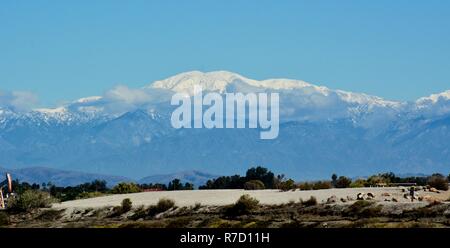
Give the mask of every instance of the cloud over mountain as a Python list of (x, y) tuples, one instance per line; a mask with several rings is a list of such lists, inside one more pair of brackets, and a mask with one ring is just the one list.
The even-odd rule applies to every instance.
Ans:
[[(388, 170), (407, 173), (426, 173), (445, 170), (450, 160), (450, 95), (449, 91), (421, 98), (413, 102), (392, 101), (365, 94), (331, 89), (299, 80), (283, 79), (254, 80), (231, 72), (222, 71), (205, 73), (194, 71), (184, 73), (134, 89), (124, 86), (117, 86), (101, 96), (83, 98), (56, 108), (18, 111), (18, 107), (28, 95), (7, 95), (0, 98), (0, 165), (11, 167), (45, 166), (50, 167), (120, 175), (138, 178), (143, 175), (165, 174), (177, 171), (197, 170), (218, 174), (230, 174), (240, 172), (253, 165), (263, 165), (299, 178), (322, 177), (334, 172), (356, 175)], [(260, 141), (258, 130), (244, 129), (191, 129), (173, 129), (170, 124), (170, 114), (174, 107), (170, 105), (170, 98), (175, 93), (184, 93), (192, 95), (193, 85), (201, 85), (204, 91), (218, 92), (222, 94), (237, 92), (276, 92), (280, 94), (280, 125), (279, 138), (269, 141)], [(16, 99), (17, 107), (11, 108), (11, 99)]]
[(9, 92), (1, 91), (0, 89), (0, 107), (7, 108), (9, 108), (16, 111), (26, 111), (30, 110), (35, 107), (38, 103), (38, 97), (34, 94), (30, 92), (26, 91), (15, 91)]

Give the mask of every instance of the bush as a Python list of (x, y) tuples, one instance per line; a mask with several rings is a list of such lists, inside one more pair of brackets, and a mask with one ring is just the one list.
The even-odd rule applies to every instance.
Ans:
[(9, 216), (8, 214), (4, 212), (0, 212), (0, 226), (4, 226), (9, 225), (10, 221)]
[(105, 195), (106, 194), (101, 192), (95, 191), (97, 192), (83, 192), (79, 194), (76, 198), (77, 199), (86, 199), (91, 198), (100, 197)]
[(372, 175), (374, 176), (370, 176), (367, 180), (367, 184), (371, 186), (376, 186), (380, 184), (386, 184), (390, 183), (390, 180), (387, 178), (380, 175)]
[(337, 179), (336, 184), (336, 188), (348, 188), (352, 182), (351, 179), (348, 178), (344, 176), (341, 176)]
[(445, 191), (449, 189), (448, 182), (448, 181), (443, 175), (437, 174), (435, 174), (430, 177), (429, 177), (427, 182), (430, 186), (435, 188), (439, 190), (445, 190)]
[(355, 180), (355, 181), (351, 183), (349, 187), (352, 188), (359, 188), (364, 187), (368, 184), (366, 180), (362, 179), (359, 179)]
[(259, 203), (258, 199), (253, 198), (246, 194), (247, 195), (242, 195), (237, 201), (235, 204), (227, 208), (225, 212), (227, 216), (238, 216), (246, 214), (248, 214), (253, 210), (254, 210), (258, 207)]
[(130, 183), (122, 182), (113, 187), (114, 188), (110, 191), (114, 194), (121, 194), (134, 193), (141, 192), (141, 190), (139, 186), (134, 183)]
[(314, 182), (303, 182), (297, 185), (300, 190), (315, 190), (324, 189), (328, 189), (332, 188), (333, 184), (331, 181), (318, 181)]
[(124, 198), (126, 199), (123, 199), (121, 204), (122, 212), (124, 213), (130, 211), (132, 208), (132, 201), (128, 198)]
[(49, 193), (37, 190), (27, 190), (15, 198), (8, 201), (9, 207), (12, 211), (24, 212), (39, 208), (46, 208), (51, 207), (52, 203), (57, 201), (51, 197)]
[(365, 218), (376, 217), (380, 215), (382, 209), (382, 205), (375, 205), (375, 203), (364, 200), (360, 200), (362, 201), (357, 201), (353, 204), (346, 208), (343, 213), (344, 216), (356, 216), (361, 218)]
[(250, 180), (244, 184), (244, 189), (247, 190), (260, 190), (265, 189), (264, 183), (262, 181), (258, 180)]
[(299, 189), (302, 190), (312, 190), (313, 188), (313, 184), (311, 184), (307, 182), (302, 182), (304, 183), (300, 183), (298, 186)]
[(112, 213), (108, 216), (110, 217), (114, 217), (119, 216), (131, 210), (132, 208), (132, 203), (130, 199), (128, 198), (122, 199), (121, 206), (117, 206), (113, 208)]
[(175, 203), (173, 200), (165, 198), (161, 198), (156, 205), (152, 206), (149, 207), (148, 211), (148, 215), (153, 216), (157, 214), (165, 212), (170, 209), (174, 207), (175, 207)]
[(279, 186), (280, 190), (285, 191), (290, 191), (288, 190), (296, 189), (297, 188), (294, 181), (291, 179), (288, 180), (280, 183)]
[(312, 187), (314, 190), (325, 189), (330, 189), (332, 187), (332, 183), (328, 181), (318, 181), (314, 183)]
[(310, 199), (309, 199), (305, 201), (304, 202), (301, 198), (300, 200), (301, 204), (305, 206), (314, 206), (318, 204), (317, 199), (313, 196), (311, 196)]
[(201, 203), (197, 202), (197, 204), (196, 202), (192, 209), (195, 211), (201, 208), (202, 207)]
[(159, 200), (156, 206), (160, 211), (160, 212), (164, 212), (174, 207), (175, 206), (175, 202), (173, 200), (165, 198), (163, 198)]

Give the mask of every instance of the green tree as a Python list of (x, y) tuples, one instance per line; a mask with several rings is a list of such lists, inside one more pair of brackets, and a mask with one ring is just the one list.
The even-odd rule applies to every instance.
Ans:
[(244, 184), (244, 189), (247, 190), (260, 190), (265, 189), (264, 183), (262, 181), (258, 180), (250, 180)]
[(274, 188), (275, 178), (275, 177), (274, 173), (270, 171), (266, 168), (259, 166), (258, 167), (254, 167), (247, 170), (246, 175), (246, 179), (247, 181), (254, 180), (259, 180), (263, 182), (266, 188), (270, 189)]
[(185, 183), (183, 188), (185, 189), (183, 190), (193, 190), (194, 188), (194, 184), (186, 182), (187, 183)]
[(348, 188), (352, 182), (351, 179), (348, 178), (344, 176), (341, 176), (337, 179), (336, 184), (336, 188)]
[(114, 194), (119, 194), (134, 193), (141, 192), (141, 190), (139, 187), (139, 186), (134, 183), (121, 182), (112, 188), (111, 192)]
[(367, 185), (367, 181), (363, 179), (356, 179), (355, 181), (351, 183), (350, 187), (352, 188), (356, 188), (365, 187)]
[(318, 182), (314, 182), (312, 187), (313, 187), (314, 190), (325, 189), (330, 189), (332, 187), (332, 183), (329, 181), (316, 181)]
[(381, 177), (385, 179), (385, 183), (398, 183), (400, 180), (400, 178), (396, 176), (393, 172), (387, 172), (389, 173), (385, 173), (378, 175)]
[(331, 182), (334, 188), (335, 187), (336, 187), (337, 178), (338, 178), (337, 174), (333, 173), (335, 174), (332, 174), (332, 178), (331, 176), (332, 182)]
[(437, 174), (434, 174), (430, 177), (428, 178), (427, 182), (430, 186), (435, 188), (439, 190), (448, 190), (449, 186), (448, 185), (448, 180), (441, 174), (435, 173)]
[(287, 180), (281, 183), (280, 188), (282, 191), (286, 191), (291, 190), (296, 188), (296, 186), (294, 180), (290, 179)]
[(169, 189), (167, 190), (183, 190), (183, 185), (181, 183), (180, 179), (175, 179), (170, 182), (169, 183), (167, 188)]

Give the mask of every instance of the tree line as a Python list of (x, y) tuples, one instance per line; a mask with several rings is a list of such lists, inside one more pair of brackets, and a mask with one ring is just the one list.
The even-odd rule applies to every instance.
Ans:
[[(247, 190), (270, 189), (277, 189), (285, 191), (297, 189), (304, 190), (315, 190), (319, 189), (361, 187), (384, 186), (393, 186), (406, 183), (421, 186), (428, 186), (433, 187), (439, 190), (448, 190), (450, 177), (437, 173), (430, 176), (400, 177), (391, 172), (378, 174), (363, 178), (354, 179), (344, 176), (340, 176), (333, 174), (329, 180), (311, 181), (300, 182), (296, 183), (293, 179), (286, 179), (284, 174), (276, 175), (265, 167), (257, 166), (247, 170), (245, 176), (236, 175), (230, 176), (223, 176), (209, 180), (198, 188), (201, 190), (210, 189), (243, 189)], [(148, 191), (194, 190), (194, 185), (188, 182), (184, 183), (179, 179), (175, 179), (167, 184), (156, 183), (144, 184), (138, 184), (131, 182), (121, 182), (111, 188), (107, 187), (107, 182), (103, 180), (95, 180), (91, 182), (80, 184), (76, 186), (58, 186), (50, 182), (41, 184), (30, 184), (26, 182), (13, 181), (13, 187), (15, 192), (19, 195), (23, 194), (28, 191), (35, 191), (48, 192), (50, 196), (60, 201), (64, 201), (94, 197), (110, 194), (119, 194), (134, 193)]]
[(60, 201), (67, 201), (71, 200), (95, 197), (110, 194), (120, 194), (135, 193), (147, 191), (161, 191), (184, 190), (194, 190), (194, 185), (188, 182), (183, 183), (178, 179), (173, 180), (167, 184), (156, 183), (144, 184), (138, 184), (131, 182), (122, 182), (110, 188), (105, 180), (95, 180), (91, 182), (81, 184), (74, 186), (58, 186), (50, 182), (41, 184), (21, 182), (17, 179), (13, 181), (13, 190), (18, 195), (22, 195), (28, 191), (35, 191), (47, 192), (52, 197)]

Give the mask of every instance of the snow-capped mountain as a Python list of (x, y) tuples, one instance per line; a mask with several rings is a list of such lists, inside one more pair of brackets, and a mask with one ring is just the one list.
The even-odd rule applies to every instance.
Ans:
[[(421, 98), (414, 102), (404, 102), (387, 100), (366, 94), (335, 90), (298, 80), (283, 79), (253, 80), (232, 72), (221, 71), (205, 73), (194, 71), (183, 73), (134, 89), (121, 85), (110, 90), (103, 95), (84, 98), (53, 108), (43, 108), (26, 111), (18, 111), (10, 104), (0, 103), (0, 166), (19, 168), (34, 166), (42, 166), (140, 178), (142, 175), (171, 173), (175, 171), (198, 170), (220, 175), (243, 172), (250, 166), (262, 165), (297, 178), (310, 178), (325, 177), (334, 172), (351, 175), (360, 175), (383, 171), (391, 171), (403, 173), (426, 173), (450, 170), (450, 91)], [(280, 93), (280, 136), (274, 140), (260, 140), (257, 129), (173, 129), (170, 124), (170, 116), (174, 106), (169, 105), (173, 93), (183, 93), (192, 96), (194, 85), (200, 85), (203, 90), (222, 93), (276, 92)]]

